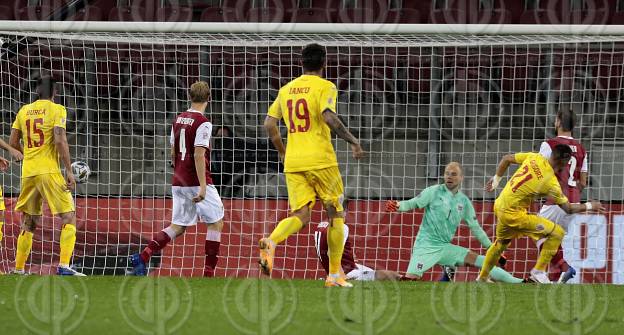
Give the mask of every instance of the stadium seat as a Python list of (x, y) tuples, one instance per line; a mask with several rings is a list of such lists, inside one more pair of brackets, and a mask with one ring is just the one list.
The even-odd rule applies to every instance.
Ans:
[(156, 21), (163, 22), (191, 22), (193, 19), (193, 12), (192, 8), (186, 7), (162, 7), (157, 9), (156, 14)]
[(128, 22), (137, 21), (153, 21), (154, 18), (151, 10), (148, 10), (147, 8), (136, 6), (126, 6), (124, 7), (116, 7), (112, 8), (108, 16), (108, 20), (113, 21), (130, 21)]
[(0, 20), (12, 20), (14, 19), (13, 12), (10, 7), (6, 6), (0, 6)]
[(329, 23), (334, 22), (335, 11), (329, 8), (297, 8), (290, 11), (290, 17), (289, 22), (302, 23)]
[(508, 24), (513, 22), (512, 18), (512, 14), (509, 10), (503, 9), (493, 9), (491, 10), (481, 10), (479, 11), (475, 21), (471, 19), (470, 23), (487, 24)]
[(79, 10), (74, 14), (69, 16), (67, 20), (80, 21), (102, 21), (104, 18), (101, 9), (97, 7), (92, 6), (88, 6), (83, 8)]
[(524, 24), (553, 24), (557, 23), (558, 19), (557, 15), (554, 11), (550, 11), (538, 9), (539, 10), (527, 10), (523, 11), (519, 18), (519, 22), (517, 23)]
[(20, 8), (18, 16), (19, 20), (32, 20), (36, 21), (41, 20), (45, 20), (53, 13), (54, 9), (50, 7), (46, 6), (26, 6), (28, 7)]
[(385, 19), (385, 23), (395, 23), (402, 24), (419, 23), (423, 23), (420, 11), (416, 9), (408, 8), (404, 8), (402, 9), (398, 9), (388, 10)]
[(271, 22), (275, 23), (279, 22), (283, 22), (285, 17), (285, 13), (284, 8), (280, 7), (256, 7), (254, 8), (250, 8), (247, 13), (246, 20), (248, 22)]
[(338, 11), (337, 20), (338, 23), (377, 23), (378, 16), (376, 12), (371, 8), (343, 8)]
[(234, 8), (222, 7), (223, 8), (213, 7), (209, 7), (202, 11), (200, 19), (201, 22), (243, 22), (245, 17), (238, 11)]

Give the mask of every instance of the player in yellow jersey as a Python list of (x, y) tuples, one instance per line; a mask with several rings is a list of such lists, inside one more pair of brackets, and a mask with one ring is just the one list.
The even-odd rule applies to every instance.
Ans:
[[(337, 89), (333, 83), (321, 77), (326, 63), (326, 49), (318, 44), (309, 44), (302, 49), (301, 58), (304, 74), (282, 87), (275, 102), (271, 105), (264, 125), (271, 140), (283, 161), (289, 200), (291, 215), (279, 223), (270, 236), (259, 241), (261, 271), (270, 276), (273, 265), (273, 257), (276, 244), (283, 242), (289, 236), (297, 232), (310, 221), (311, 209), (314, 205), (317, 197), (321, 200), (330, 220), (327, 237), (329, 248), (329, 273), (325, 285), (348, 287), (352, 286), (341, 275), (341, 260), (344, 244), (343, 185), (331, 139), (331, 130), (350, 144), (354, 159), (360, 159), (364, 154), (359, 142), (346, 128), (336, 114)], [(282, 118), (288, 130), (288, 143), (285, 147), (279, 132), (279, 122)]]
[(490, 271), (499, 259), (501, 254), (508, 246), (512, 239), (526, 236), (536, 239), (545, 238), (537, 263), (530, 273), (530, 280), (540, 283), (550, 283), (546, 269), (552, 257), (556, 253), (565, 233), (562, 227), (545, 218), (527, 213), (530, 206), (537, 197), (549, 197), (568, 214), (588, 211), (605, 212), (600, 202), (592, 201), (582, 204), (571, 204), (563, 193), (554, 172), (565, 168), (573, 154), (571, 148), (566, 145), (555, 145), (549, 160), (538, 153), (519, 153), (504, 156), (499, 165), (495, 174), (486, 185), (486, 191), (491, 192), (496, 188), (510, 164), (521, 164), (494, 203), (494, 212), (498, 220), (496, 228), (496, 241), (488, 249), (485, 260), (478, 279), (480, 281), (489, 281)]
[[(76, 226), (75, 209), (71, 190), (75, 189), (75, 179), (71, 169), (71, 163), (66, 134), (66, 123), (67, 113), (65, 107), (53, 102), (56, 92), (56, 81), (49, 76), (40, 79), (37, 91), (39, 99), (30, 104), (23, 106), (19, 111), (13, 124), (10, 139), (10, 146), (24, 153), (24, 159), (22, 167), (21, 188), (15, 210), (23, 213), (22, 227), (17, 244), (15, 273), (23, 275), (26, 261), (31, 251), (33, 234), (41, 219), (42, 211), (42, 203), (45, 198), (52, 214), (60, 216), (63, 224), (60, 236), (60, 259), (56, 274), (85, 276), (70, 268), (70, 261), (76, 238)], [(65, 169), (65, 179), (62, 174), (59, 163), (59, 157)]]
[[(4, 149), (4, 150), (8, 151), (15, 161), (20, 161), (24, 158), (21, 152), (13, 148), (8, 144), (4, 140), (0, 139), (0, 148)], [(6, 208), (5, 205), (2, 189), (0, 186), (0, 243), (3, 239), (3, 228), (5, 216), (4, 217), (4, 212)], [(8, 169), (10, 162), (4, 158), (0, 156), (0, 171), (5, 171)]]

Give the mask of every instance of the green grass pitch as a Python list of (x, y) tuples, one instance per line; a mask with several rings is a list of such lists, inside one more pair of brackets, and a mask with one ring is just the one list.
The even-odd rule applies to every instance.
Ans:
[(505, 334), (624, 334), (624, 287), (609, 285), (521, 285), (413, 282), (356, 282), (353, 289), (323, 288), (323, 281), (310, 280), (206, 279), (111, 277), (65, 278), (53, 276), (5, 276), (0, 276), (0, 327), (2, 334), (284, 334)]

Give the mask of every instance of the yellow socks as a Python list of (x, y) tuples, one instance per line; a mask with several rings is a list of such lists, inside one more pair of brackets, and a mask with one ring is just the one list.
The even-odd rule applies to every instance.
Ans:
[(269, 237), (276, 245), (282, 242), (286, 239), (291, 235), (299, 231), (303, 226), (303, 222), (296, 216), (291, 216), (280, 221), (276, 228), (274, 229), (272, 233)]
[(559, 225), (555, 225), (555, 227), (551, 233), (548, 236), (546, 240), (542, 245), (541, 251), (535, 266), (534, 269), (541, 271), (546, 271), (547, 267), (550, 262), (552, 258), (556, 253), (560, 245), (565, 234), (565, 231)]
[(340, 273), (341, 267), (341, 261), (344, 248), (344, 218), (340, 217), (341, 218), (333, 218), (332, 223), (328, 228), (327, 237), (327, 241), (329, 249), (328, 253), (329, 259), (329, 274), (336, 274)]
[(22, 231), (18, 237), (16, 255), (16, 262), (15, 269), (19, 271), (24, 270), (26, 261), (29, 256), (32, 247), (33, 233), (26, 231)]
[(73, 253), (76, 239), (76, 226), (69, 224), (65, 224), (62, 229), (60, 237), (60, 257), (59, 266), (69, 267), (70, 260)]
[(480, 272), (479, 277), (483, 279), (488, 278), (493, 267), (497, 264), (500, 257), (506, 248), (506, 245), (504, 245), (497, 240), (488, 249)]

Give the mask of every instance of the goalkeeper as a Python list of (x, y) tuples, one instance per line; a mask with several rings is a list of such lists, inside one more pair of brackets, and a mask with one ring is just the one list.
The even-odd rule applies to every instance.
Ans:
[[(485, 257), (477, 254), (464, 247), (451, 244), (451, 240), (456, 233), (457, 228), (461, 220), (466, 222), (474, 235), (484, 248), (489, 248), (492, 243), (477, 221), (475, 211), (470, 200), (459, 190), (463, 179), (463, 170), (460, 164), (456, 162), (451, 162), (446, 166), (444, 174), (444, 184), (432, 186), (423, 190), (420, 195), (410, 200), (400, 202), (390, 199), (386, 204), (386, 211), (391, 212), (406, 212), (418, 208), (425, 208), (426, 211), (415, 242), (405, 279), (416, 280), (420, 279), (424, 273), (436, 264), (452, 267), (465, 265), (481, 268)], [(495, 267), (491, 272), (491, 278), (497, 281), (509, 283), (520, 283), (524, 280), (516, 278), (501, 268)]]

